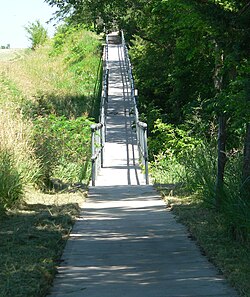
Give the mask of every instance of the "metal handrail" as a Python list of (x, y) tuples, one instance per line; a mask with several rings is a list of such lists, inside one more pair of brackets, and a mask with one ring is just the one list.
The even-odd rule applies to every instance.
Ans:
[(92, 163), (92, 186), (95, 186), (96, 177), (97, 173), (99, 170), (103, 165), (103, 149), (104, 145), (101, 131), (102, 131), (103, 124), (101, 123), (97, 123), (99, 124), (95, 124), (91, 125), (91, 145), (92, 155), (91, 159)]
[(145, 174), (146, 184), (149, 184), (148, 165), (148, 156), (147, 137), (147, 124), (143, 122), (139, 121), (138, 120), (136, 127), (137, 131), (138, 143), (137, 141), (139, 153), (139, 157), (145, 169)]
[(104, 146), (106, 138), (106, 118), (108, 98), (108, 80), (109, 76), (108, 61), (108, 36), (106, 39), (106, 43), (103, 50), (103, 67), (102, 88), (101, 101), (100, 106), (100, 110), (99, 123), (91, 125), (91, 145), (92, 155), (91, 159), (92, 163), (91, 173), (92, 181), (92, 186), (95, 186), (97, 174), (100, 169), (103, 165)]
[(137, 104), (137, 95), (138, 97), (137, 91), (135, 88), (131, 62), (129, 56), (128, 50), (125, 39), (123, 30), (122, 32), (121, 30), (122, 47), (123, 45), (124, 53), (124, 57), (126, 70), (128, 73), (131, 89), (131, 98), (133, 105), (133, 111), (135, 118), (136, 127), (137, 139), (137, 144), (139, 152), (139, 158), (143, 165), (145, 170), (145, 174), (146, 184), (149, 184), (148, 160), (147, 134), (147, 124), (139, 120), (139, 114)]

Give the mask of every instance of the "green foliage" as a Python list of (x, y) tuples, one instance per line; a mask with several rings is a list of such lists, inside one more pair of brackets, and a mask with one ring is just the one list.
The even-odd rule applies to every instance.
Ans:
[(183, 158), (183, 164), (185, 168), (185, 183), (186, 187), (189, 192), (199, 194), (199, 196), (207, 205), (211, 207), (215, 207), (215, 193), (216, 167), (216, 152), (214, 148), (208, 143), (204, 142), (199, 144), (199, 145)]
[(68, 119), (64, 116), (49, 115), (44, 117), (39, 117), (34, 121), (35, 127), (34, 131), (35, 153), (40, 161), (42, 174), (41, 175), (40, 186), (51, 186), (51, 178), (58, 178), (66, 182), (82, 182), (82, 180), (87, 179), (87, 168), (90, 157), (90, 124), (92, 123), (87, 117), (79, 117), (75, 119)]
[[(224, 213), (230, 233), (234, 240), (241, 242), (246, 242), (250, 240), (250, 215), (249, 217), (250, 209), (250, 202), (248, 198), (244, 199), (245, 198), (242, 192), (243, 185), (242, 184), (242, 178), (241, 169), (243, 161), (242, 152), (237, 151), (227, 158), (229, 158), (226, 168), (224, 191), (225, 191), (225, 196), (223, 200), (222, 211)], [(246, 193), (246, 197), (249, 197), (249, 193)]]
[(168, 154), (158, 153), (154, 158), (154, 160), (150, 162), (150, 172), (151, 176), (156, 184), (182, 184), (185, 182), (185, 168), (177, 159), (173, 154), (169, 153)]
[(186, 182), (186, 172), (187, 168), (185, 168), (186, 163), (185, 163), (187, 156), (192, 156), (197, 148), (201, 143), (201, 141), (192, 136), (185, 130), (181, 128), (176, 127), (173, 125), (164, 123), (159, 119), (154, 122), (154, 128), (151, 132), (151, 135), (148, 140), (149, 148), (149, 153), (151, 161), (150, 164), (150, 168), (153, 179), (158, 183), (182, 183)]
[(183, 129), (173, 126), (175, 125), (163, 123), (162, 120), (159, 119), (155, 121), (154, 130), (151, 131), (152, 135), (149, 139), (149, 148), (151, 156), (156, 155), (160, 152), (164, 154), (171, 154), (176, 156), (176, 158), (181, 160), (182, 158), (193, 151), (193, 150), (201, 141), (192, 136), (190, 136), (188, 132)]
[(20, 174), (17, 169), (15, 165), (14, 159), (12, 154), (4, 149), (1, 149), (0, 152), (0, 212), (6, 210), (6, 208), (12, 207), (16, 202), (20, 201), (21, 198), (23, 193), (23, 186)]
[(48, 34), (47, 31), (40, 22), (39, 20), (34, 21), (36, 22), (30, 23), (25, 27), (26, 32), (28, 33), (28, 37), (31, 42), (31, 48), (34, 50), (38, 47), (44, 44), (48, 38)]

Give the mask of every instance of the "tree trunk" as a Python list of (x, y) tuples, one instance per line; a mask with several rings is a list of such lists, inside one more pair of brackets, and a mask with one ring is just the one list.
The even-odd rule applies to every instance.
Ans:
[(218, 120), (219, 120), (218, 138), (217, 145), (218, 150), (217, 169), (217, 176), (215, 189), (215, 193), (216, 207), (218, 210), (220, 209), (223, 197), (224, 176), (225, 167), (227, 159), (226, 156), (226, 117), (227, 116), (224, 115), (220, 116)]
[(243, 172), (242, 170), (242, 195), (244, 199), (250, 199), (250, 123), (248, 123), (246, 129), (246, 133), (244, 149)]

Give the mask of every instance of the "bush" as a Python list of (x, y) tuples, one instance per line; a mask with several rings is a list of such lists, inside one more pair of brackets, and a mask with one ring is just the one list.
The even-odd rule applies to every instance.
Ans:
[(163, 123), (161, 119), (157, 119), (154, 124), (154, 128), (148, 141), (149, 145), (149, 150), (151, 162), (150, 165), (152, 177), (154, 178), (157, 183), (182, 183), (186, 180), (185, 165), (186, 156), (190, 155), (193, 151), (201, 142), (184, 130), (171, 124)]
[(42, 173), (39, 186), (41, 187), (45, 186), (47, 187), (51, 185), (51, 178), (58, 178), (66, 182), (80, 182), (86, 178), (87, 180), (87, 167), (90, 157), (90, 125), (92, 122), (85, 116), (79, 117), (75, 119), (69, 119), (64, 116), (49, 115), (44, 117), (39, 117), (35, 120), (34, 139), (36, 150), (36, 154), (41, 162), (41, 171)]
[(174, 155), (179, 160), (184, 156), (193, 150), (201, 141), (190, 135), (188, 131), (185, 130), (170, 124), (163, 123), (161, 119), (157, 119), (154, 124), (154, 128), (152, 132), (151, 131), (152, 135), (149, 139), (149, 150), (151, 158), (161, 152), (162, 153), (167, 155), (169, 153)]
[(4, 211), (5, 209), (10, 207), (14, 205), (15, 203), (21, 199), (23, 192), (22, 182), (21, 177), (15, 166), (13, 155), (9, 152), (3, 149), (0, 149), (0, 211)]
[(185, 179), (185, 167), (177, 160), (175, 156), (170, 153), (168, 154), (159, 153), (155, 158), (154, 161), (150, 161), (150, 171), (151, 175), (153, 178), (155, 183), (166, 184), (177, 184), (182, 183)]

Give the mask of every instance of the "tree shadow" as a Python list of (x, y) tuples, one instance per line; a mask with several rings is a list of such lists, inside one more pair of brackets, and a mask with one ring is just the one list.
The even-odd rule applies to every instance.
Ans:
[(100, 99), (93, 95), (85, 96), (87, 95), (67, 95), (63, 96), (52, 93), (44, 93), (38, 94), (32, 100), (24, 102), (22, 108), (23, 114), (30, 118), (34, 118), (38, 116), (44, 116), (52, 114), (59, 116), (65, 116), (68, 118), (76, 118), (82, 116), (83, 114), (87, 114), (91, 117), (96, 118), (98, 114)]

